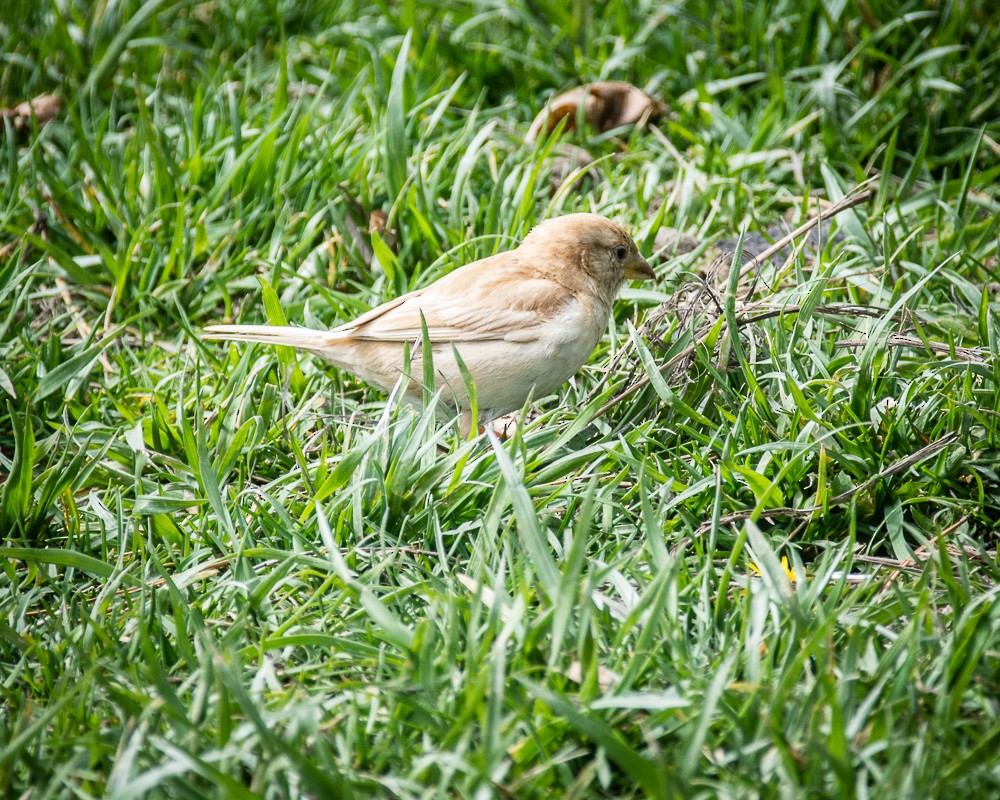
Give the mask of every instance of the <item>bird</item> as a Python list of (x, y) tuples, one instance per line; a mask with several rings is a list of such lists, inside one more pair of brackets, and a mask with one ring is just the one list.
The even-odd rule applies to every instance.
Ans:
[[(325, 331), (299, 327), (217, 324), (204, 328), (204, 338), (280, 344), (306, 350), (377, 387), (391, 391), (405, 371), (412, 376), (403, 389), (405, 401), (420, 408), (424, 396), (422, 350), (424, 324), (430, 341), (435, 388), (441, 391), (436, 414), (446, 419), (458, 415), (460, 432), (467, 436), (475, 422), (460, 360), (475, 384), (479, 425), (522, 408), (529, 397), (541, 397), (556, 391), (586, 363), (604, 332), (616, 293), (627, 280), (650, 280), (656, 275), (626, 230), (608, 218), (590, 213), (574, 213), (547, 219), (535, 226), (516, 248), (464, 265), (426, 286), (383, 303), (344, 325)], [(407, 343), (412, 353), (408, 371), (403, 359)]]

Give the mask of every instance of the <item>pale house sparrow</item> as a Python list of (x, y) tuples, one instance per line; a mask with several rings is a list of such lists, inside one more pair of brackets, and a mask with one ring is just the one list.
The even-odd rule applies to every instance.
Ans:
[(445, 411), (461, 412), (460, 428), (467, 433), (472, 423), (468, 392), (452, 348), (457, 350), (475, 384), (481, 423), (521, 408), (530, 395), (543, 396), (556, 390), (585, 363), (603, 334), (615, 295), (626, 279), (654, 279), (654, 272), (623, 228), (604, 217), (580, 212), (548, 220), (536, 226), (516, 249), (488, 257), (460, 268), (429, 285), (385, 303), (333, 330), (251, 325), (213, 325), (205, 329), (206, 338), (263, 342), (303, 348), (383, 389), (392, 389), (404, 371), (404, 345), (411, 344), (410, 380), (404, 391), (407, 401), (420, 406), (423, 397), (421, 352), (423, 316), (432, 347), (434, 375)]

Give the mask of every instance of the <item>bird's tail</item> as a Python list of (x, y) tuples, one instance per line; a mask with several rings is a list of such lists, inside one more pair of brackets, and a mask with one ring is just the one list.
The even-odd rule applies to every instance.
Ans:
[(309, 350), (321, 350), (330, 346), (332, 342), (341, 337), (328, 331), (292, 327), (260, 325), (212, 325), (205, 328), (203, 332), (206, 339), (223, 339), (284, 345)]

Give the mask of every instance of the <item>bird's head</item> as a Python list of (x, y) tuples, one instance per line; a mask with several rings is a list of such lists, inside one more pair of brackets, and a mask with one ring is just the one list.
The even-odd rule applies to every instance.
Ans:
[(649, 264), (640, 254), (634, 241), (621, 226), (601, 216), (588, 213), (577, 213), (547, 220), (536, 226), (520, 246), (537, 258), (542, 256), (554, 269), (583, 274), (613, 296), (624, 281), (652, 279), (656, 276)]

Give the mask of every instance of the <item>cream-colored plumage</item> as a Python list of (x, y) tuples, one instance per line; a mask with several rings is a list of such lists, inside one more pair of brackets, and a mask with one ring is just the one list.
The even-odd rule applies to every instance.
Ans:
[(432, 349), (436, 384), (447, 407), (462, 412), (462, 430), (470, 428), (468, 392), (452, 350), (457, 349), (475, 383), (481, 422), (519, 409), (531, 393), (538, 397), (556, 390), (584, 364), (603, 333), (614, 297), (625, 279), (651, 279), (655, 275), (629, 235), (617, 224), (594, 214), (573, 214), (541, 222), (517, 248), (464, 266), (428, 286), (382, 304), (349, 323), (329, 331), (287, 327), (243, 325), (214, 325), (205, 329), (206, 338), (265, 342), (303, 348), (375, 385), (391, 390), (402, 375), (404, 344), (411, 343), (410, 385), (404, 390), (408, 400), (418, 405), (422, 400), (421, 317), (425, 320)]

